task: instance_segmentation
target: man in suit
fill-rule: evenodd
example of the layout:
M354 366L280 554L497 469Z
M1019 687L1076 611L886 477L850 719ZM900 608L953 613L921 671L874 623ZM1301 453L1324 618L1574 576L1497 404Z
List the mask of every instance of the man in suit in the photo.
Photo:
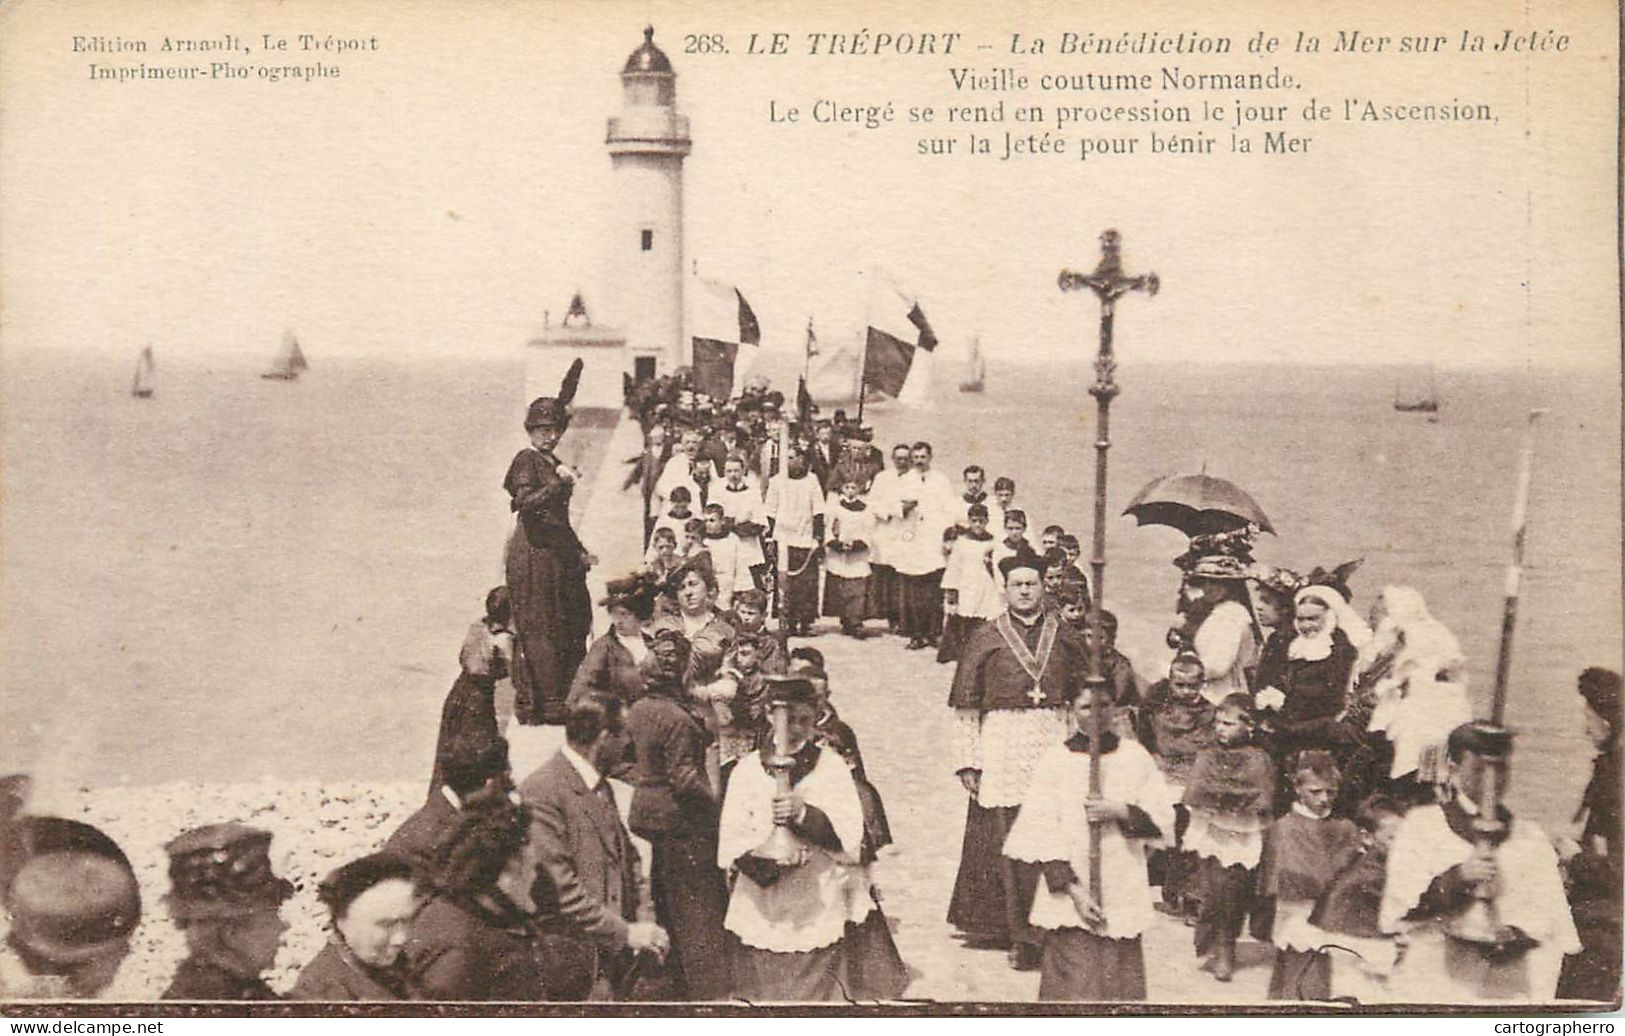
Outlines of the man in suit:
M571 700L565 721L565 746L519 786L521 798L530 816L531 839L556 890L555 914L550 923L557 933L577 942L595 961L591 1000L613 999L639 952L662 958L670 946L668 934L653 922L639 920L638 855L617 811L610 785L597 768L600 751L619 720L619 704L599 695L587 694Z
M488 787L512 788L507 741L499 736L494 742L481 737L456 737L446 746L440 773L442 783L429 796L424 805L408 817L387 840L385 847L425 870L430 869L440 840L458 823L465 801Z
M816 423L814 433L815 439L809 458L810 470L826 495L839 487L832 487L830 477L842 458L842 450L840 442L835 436L832 424L827 420L820 420Z

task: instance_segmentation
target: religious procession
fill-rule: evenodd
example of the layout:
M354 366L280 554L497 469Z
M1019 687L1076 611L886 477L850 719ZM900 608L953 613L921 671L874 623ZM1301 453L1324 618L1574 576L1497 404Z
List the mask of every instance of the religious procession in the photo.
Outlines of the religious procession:
M505 584L492 588L458 655L462 672L446 696L424 804L370 853L362 846L314 889L330 920L330 940L302 969L290 996L313 1001L472 1001L887 1002L907 998L913 972L899 951L872 868L893 842L884 799L835 700L872 689L835 685L817 640L831 636L935 656L954 737L938 749L943 777L963 785L965 812L960 858L946 916L967 947L1001 952L1010 969L1038 971L1043 1002L1136 1002L1148 998L1143 935L1157 923L1189 926L1189 951L1215 984L1233 981L1241 944L1268 948L1270 1000L1361 1005L1614 999L1620 986L1620 675L1589 667L1575 681L1597 757L1571 831L1549 833L1505 807L1515 739L1501 718L1516 599L1513 578L1493 715L1472 718L1461 647L1413 587L1385 586L1356 611L1358 560L1300 573L1255 562L1253 548L1270 519L1239 486L1205 475L1159 478L1134 497L1127 514L1188 536L1170 592L1167 671L1140 675L1116 642L1118 620L1104 605L1103 501L1113 369L1108 322L1091 392L1098 403L1095 550L1085 573L1078 534L1021 506L1022 472L992 472L964 457L954 486L927 441L899 442L883 454L859 416L821 418L802 383L793 404L758 381L725 403L695 392L686 371L634 389L626 399L647 443L625 484L642 486L642 563L608 580L598 637L586 577L598 560L571 524L570 500L583 475L555 452L570 428L579 359L555 394L532 401L504 485L515 518ZM28 777L7 777L1 879L9 923L0 986L6 997L95 997L116 975L144 906L125 851L92 824L28 811ZM189 950L163 995L181 1001L265 1000L293 886L272 869L269 832L225 818L169 840L167 911ZM556 752L531 772L514 770L508 737L540 726L563 733ZM1079 279L1108 305L1140 281L1123 277L1111 233L1100 269Z
M524 409L508 468L480 477L506 499L501 573L459 646L432 753L416 760L407 812L369 801L366 832L341 827L337 793L309 804L308 835L338 843L334 866L302 884L278 863L290 848L254 814L226 812L136 846L84 818L40 809L30 773L0 778L0 1000L64 1001L105 997L154 927L184 948L160 986L174 1003L840 1004L918 1004L954 953L970 971L1037 978L1019 994L1052 1005L1153 1004L1174 974L1198 1003L1257 979L1260 1004L1281 1007L1619 1003L1621 976L1621 675L1565 656L1561 684L1594 751L1589 782L1556 831L1510 809L1508 792L1526 779L1507 712L1536 420L1523 447L1491 705L1475 714L1465 649L1413 582L1362 586L1355 551L1284 567L1257 558L1272 519L1244 487L1204 472L1158 476L1108 515L1116 305L1159 290L1157 276L1125 273L1117 231L1102 233L1099 265L1058 281L1101 307L1093 377L1065 400L1090 439L1059 439L1026 427L1019 462L936 448L906 409L889 410L883 437L869 398L901 403L938 342L916 299L895 334L868 327L853 410L798 378L793 386L735 370L762 332L742 293L723 293L735 326L720 337L684 336L679 171L690 142L673 100L674 73L648 28L622 73L627 106L606 137L615 167L663 172L637 181L640 215L619 244L664 273L629 285L623 307L635 333L690 359L661 367L647 351L598 368L578 354ZM1156 615L1114 614L1107 525L1123 517L1178 534ZM587 410L607 411L638 449L608 454L597 477L566 459ZM542 346L608 352L578 298ZM295 978L275 975L299 911L321 914L322 942L300 946ZM954 861L939 883L893 878L897 858ZM292 337L270 379L287 385L309 366ZM162 846L164 891L155 897L138 864ZM1056 476L1040 453L1071 452L1061 490L1034 492ZM943 930L897 916L902 902L928 902ZM655 195L675 216L643 225ZM937 817L922 786L953 797ZM1261 466L1280 459L1266 442L1252 456Z

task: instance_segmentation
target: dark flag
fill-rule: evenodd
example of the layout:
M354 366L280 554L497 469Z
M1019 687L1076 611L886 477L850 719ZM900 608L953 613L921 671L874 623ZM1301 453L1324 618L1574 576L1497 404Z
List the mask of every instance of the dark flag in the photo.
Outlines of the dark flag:
M750 368L750 354L742 358L739 353L743 346L760 347L761 333L758 318L741 292L735 287L703 278L697 278L691 325L693 349L692 365L695 388L718 400L729 400L735 393L736 377ZM739 367L743 358L743 372Z
M695 390L710 395L713 399L724 400L731 398L735 364L740 343L695 337L692 341L692 377Z
M809 317L807 328L805 354L808 359L819 355L819 346L814 329L812 317Z
M797 419L803 429L809 432L812 430L812 413L815 408L814 402L807 387L806 379L803 375L798 381L797 400Z
M914 325L918 332L918 347L927 351L933 351L937 344L938 340L917 301L908 313L908 320Z
M759 324L756 316L741 292L736 288L734 292L737 298L738 306L739 343L756 346L760 344L761 336Z
M917 352L922 351L929 356L939 342L918 302L894 287L896 300L908 309L884 307L877 320L872 317L867 333L863 380L867 387L893 398L901 396L917 357ZM906 323L901 319L906 314Z
M901 392L912 364L915 346L871 326L867 330L867 338L864 361L863 382L868 388L894 398Z

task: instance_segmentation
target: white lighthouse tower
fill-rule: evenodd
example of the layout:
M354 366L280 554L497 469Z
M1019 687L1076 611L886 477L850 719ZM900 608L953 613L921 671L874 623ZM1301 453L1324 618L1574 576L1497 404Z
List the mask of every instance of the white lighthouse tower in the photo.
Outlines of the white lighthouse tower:
M653 27L644 29L644 43L630 55L622 71L623 105L620 115L609 118L605 143L611 157L615 195L608 261L611 314L625 329L633 378L641 379L671 372L685 362L683 274L683 163L691 148L688 119L675 110L675 72L667 56L653 42Z
M586 365L576 399L576 409L620 410L624 376L643 381L668 373L687 362L684 333L682 186L682 164L691 147L688 119L675 111L675 73L668 58L653 42L653 28L644 29L644 43L630 54L621 73L624 94L621 112L608 120L606 144L611 160L614 198L605 258L605 299L590 310L608 316L608 323L595 322L579 293L571 300L570 313L561 324L550 323L528 343L526 398L554 393L571 361L580 357Z

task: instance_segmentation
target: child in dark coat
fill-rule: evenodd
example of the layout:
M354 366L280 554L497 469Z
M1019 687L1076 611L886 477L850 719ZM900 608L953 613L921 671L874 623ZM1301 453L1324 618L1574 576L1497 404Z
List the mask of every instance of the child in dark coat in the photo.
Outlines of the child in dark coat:
M1198 754L1213 742L1214 708L1200 694L1206 676L1201 661L1194 653L1181 652L1171 661L1168 676L1150 687L1138 718L1138 740L1150 751L1171 790L1181 797ZM1154 851L1151 860L1153 875L1162 874L1162 910L1195 921L1200 890L1195 877L1196 859L1183 845L1190 812L1181 804L1176 807L1174 848Z
M1198 956L1212 955L1207 965L1220 982L1229 982L1234 971L1236 942L1240 934L1262 852L1264 832L1271 818L1275 778L1273 762L1267 752L1252 741L1254 719L1249 696L1235 692L1221 701L1214 714L1214 743L1199 752L1185 788L1183 802L1191 817L1183 846L1196 857L1201 906L1195 933L1195 948Z
M1311 749L1299 753L1291 763L1294 801L1288 811L1274 822L1266 839L1260 871L1260 894L1275 898L1272 936L1277 952L1268 995L1271 999L1324 1000L1331 998L1331 961L1308 921L1317 901L1337 876L1354 858L1360 847L1360 831L1351 820L1331 816L1341 777L1333 756L1325 750Z
M1318 901L1309 919L1316 932L1324 932L1325 944L1343 952L1332 953L1331 997L1361 1003L1380 1002L1391 999L1386 982L1399 952L1394 937L1380 928L1379 915L1385 880L1388 851L1406 810L1400 801L1381 793L1368 796L1356 810L1355 821L1361 832L1360 853L1336 875Z

